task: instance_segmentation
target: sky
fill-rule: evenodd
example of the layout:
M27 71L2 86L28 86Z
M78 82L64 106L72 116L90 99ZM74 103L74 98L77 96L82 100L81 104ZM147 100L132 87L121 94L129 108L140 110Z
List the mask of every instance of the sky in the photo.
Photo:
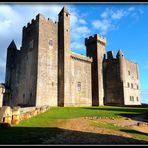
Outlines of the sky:
M50 3L43 4L45 3L23 3L25 4L9 3L0 3L0 82L3 83L4 82L5 74L6 56L7 48L11 41L14 40L16 44L18 49L20 49L22 40L22 27L27 25L27 23L31 21L39 13L43 14L46 18L50 18L54 21L58 21L58 14L64 5L70 13L71 37L71 50L74 52L85 55L86 51L84 42L85 38L91 36L95 34L99 34L107 38L106 52L107 51L113 50L114 56L115 57L119 48L123 51L125 58L137 63L139 64L140 85L141 99L142 103L148 103L148 3L139 3L135 4L131 3L126 4L116 3L117 4L109 3L96 3L92 4L84 3L59 3Z

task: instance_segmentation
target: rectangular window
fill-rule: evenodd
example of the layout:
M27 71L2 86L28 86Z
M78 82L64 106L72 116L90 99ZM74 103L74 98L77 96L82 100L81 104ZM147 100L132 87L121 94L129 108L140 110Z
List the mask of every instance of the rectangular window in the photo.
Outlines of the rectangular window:
M137 96L137 98L137 103L139 100Z
M132 101L134 101L134 96L130 96L130 101L134 102Z
M78 82L77 87L78 87L78 91L81 91L81 82Z
M131 82L131 88L133 88L133 84Z
M130 75L130 71L128 71L128 75Z
M139 87L137 84L137 89L138 91Z
M130 87L129 81L127 84L128 84L128 87Z
M132 101L134 101L134 96L132 96Z
M53 46L53 42L51 38L49 41L49 46Z

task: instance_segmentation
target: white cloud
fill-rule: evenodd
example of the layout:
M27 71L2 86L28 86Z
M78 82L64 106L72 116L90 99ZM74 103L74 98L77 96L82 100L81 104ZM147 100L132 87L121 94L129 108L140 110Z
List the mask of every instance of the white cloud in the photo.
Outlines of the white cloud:
M114 12L113 12L111 16L113 20L114 19L120 19L124 16L126 15L126 11L122 10L118 10Z
M131 7L127 10L130 11L134 11L135 9L135 7Z
M104 20L96 20L93 22L92 23L92 24L95 29L99 29L100 30L100 34L104 35L111 29L115 27L111 24L111 21L107 19L102 19Z
M84 40L85 36L86 38L90 32L90 30L87 26L87 22L86 22L84 14L82 15L84 16L81 16L77 9L74 7L70 7L70 14L71 18L70 16L71 28L71 50L75 52L82 53L86 52L85 51Z
M109 14L106 10L105 13L104 11L101 15L102 18L107 18Z
M104 35L109 31L114 30L118 28L119 28L119 24L121 19L124 17L131 16L129 17L134 17L133 21L134 20L135 21L134 19L138 20L138 16L143 13L142 9L137 9L134 7L128 7L130 8L119 9L113 10L113 8L107 8L102 12L100 16L101 18L102 19L95 20L92 22L92 26L96 29L98 29L100 32L100 34Z
M83 44L79 42L72 42L71 44L71 48L74 49L83 49L84 48L84 44Z
M57 20L58 13L59 13L62 7L62 5L24 5L26 4L22 5L17 4L15 5L1 4L0 7L0 48L0 80L4 79L4 75L6 60L7 48L11 41L14 39L18 48L19 48L21 44L22 32L22 27L27 25L28 22L31 22L31 19L35 18L38 13L43 13L43 15L50 17L55 20Z
M79 20L80 24L84 24L83 25L87 24L85 20L83 19L81 19Z
M89 27L84 26L80 26L76 28L75 27L75 31L79 34L80 34L80 35L89 33L91 31L87 28Z
M112 13L112 10L108 8L106 8L105 11L102 12L100 16L104 19L108 18L109 16L110 18L110 14Z
M72 51L80 54L85 54L86 50L84 50L85 48L84 43L76 42L72 42L71 45Z
M31 22L32 19L35 19L37 14L39 13L43 14L46 18L50 18L54 21L58 21L58 14L61 10L63 6L62 4L57 5L53 4L49 5L33 4L34 5L22 4L24 5L15 4L11 5L5 4L1 5L0 6L0 53L1 57L0 64L0 68L5 67L6 60L6 56L7 48L11 41L14 39L18 48L19 49L21 45L22 35L22 27L27 25L28 22ZM71 47L76 48L78 52L79 50L77 49L84 50L84 45L83 47L80 43L84 44L84 40L83 38L87 36L90 31L85 20L85 15L81 16L78 11L77 8L72 5L65 5L68 9L70 13L71 19L71 42L73 43ZM1 75L0 78L2 77Z

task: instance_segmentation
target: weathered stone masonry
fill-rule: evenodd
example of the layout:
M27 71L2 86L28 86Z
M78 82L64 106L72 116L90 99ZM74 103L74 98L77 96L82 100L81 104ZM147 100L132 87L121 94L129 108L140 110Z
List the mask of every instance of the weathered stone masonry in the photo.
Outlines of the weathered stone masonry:
M120 49L114 59L112 51L106 52L105 48L107 43L106 38L96 34L85 39L86 51L86 57L72 52L70 46L70 14L64 6L58 16L58 22L53 22L50 18L46 19L43 15L39 14L29 23L23 27L22 36L22 47L18 50L13 40L7 50L6 76L5 79L6 93L0 96L0 103L3 99L3 105L18 106L42 106L46 105L53 106L83 106L116 105L141 105L140 96L140 91L138 70L138 66L137 64L126 59Z

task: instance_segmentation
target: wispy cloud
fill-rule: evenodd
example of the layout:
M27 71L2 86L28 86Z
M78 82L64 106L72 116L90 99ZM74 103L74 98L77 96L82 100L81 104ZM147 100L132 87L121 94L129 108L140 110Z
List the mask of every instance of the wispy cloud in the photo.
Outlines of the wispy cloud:
M109 31L108 30L112 29L113 27L114 29L114 25L110 23L112 22L108 19L104 19L102 20L97 20L93 21L93 23L92 24L95 29L99 29L100 30L100 34L104 35L105 34Z
M63 6L63 5L54 5L55 4L49 5L35 5L37 4L31 5L22 5L16 4L18 5L13 5L1 4L0 7L0 53L1 57L0 62L0 67L1 69L5 67L6 60L6 56L7 48L11 41L14 39L16 43L18 49L20 48L21 44L22 31L22 27L27 25L28 22L31 22L31 19L35 18L38 13L39 13L43 14L46 18L50 18L54 21L58 21L58 14L61 10ZM84 43L83 38L87 36L90 31L90 29L88 28L86 20L85 21L86 16L80 14L78 10L75 6L71 5L64 5L65 6L67 7L70 12L71 20L70 19L71 27L71 49L78 52L85 52L85 48L83 45Z
M81 42L75 41L77 42L72 42L71 45L72 50L73 48L73 52L80 53L81 54L85 54L85 50L84 52L85 47L83 43Z
M70 19L71 25L71 50L75 52L81 53L85 53L84 38L91 32L90 29L89 27L88 29L87 23L85 19L86 15L85 17L84 14L81 16L78 10L74 7L70 7L71 21Z
M84 25L88 23L83 19L81 19L79 20L80 24L83 24Z
M122 8L121 10L118 10L114 12L112 12L112 16L111 14L112 19L120 19L125 16L126 16L127 12L126 14L126 10L125 12Z
M95 20L92 22L92 26L96 29L98 29L102 35L104 35L109 31L117 29L119 25L121 19L123 19L125 17L129 16L137 19L139 16L139 14L145 13L141 10L143 9L137 9L134 7L128 7L130 8L125 8L113 10L113 8L106 8L105 11L102 12L100 16L101 18L97 20Z

